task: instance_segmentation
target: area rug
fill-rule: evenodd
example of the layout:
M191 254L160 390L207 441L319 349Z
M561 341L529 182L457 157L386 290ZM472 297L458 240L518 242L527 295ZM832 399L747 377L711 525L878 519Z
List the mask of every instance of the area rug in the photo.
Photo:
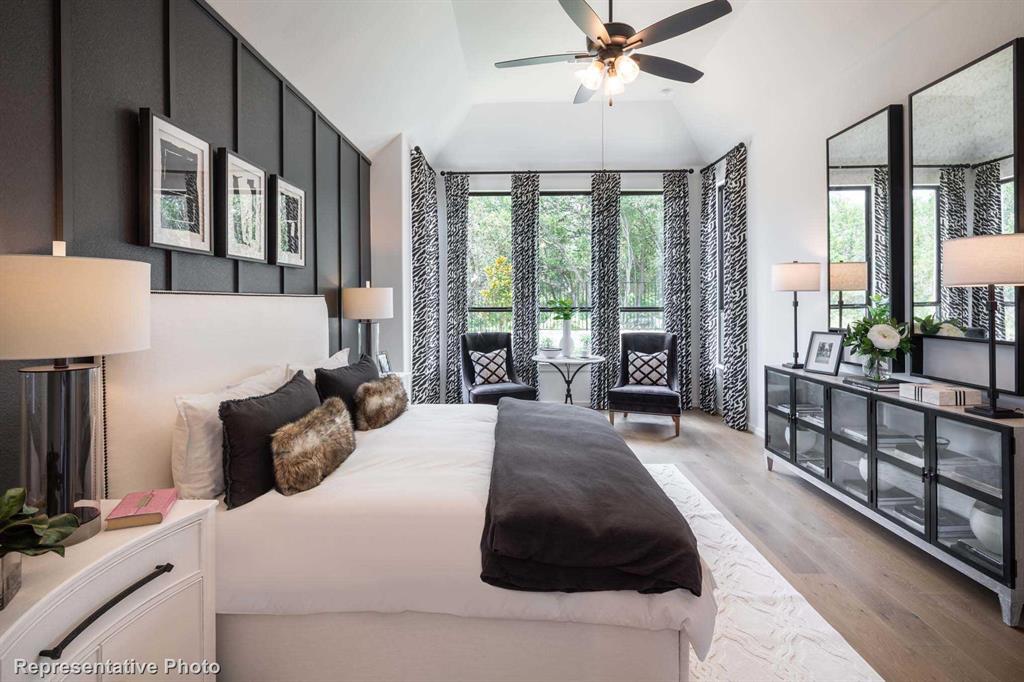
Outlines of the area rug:
M797 680L881 680L879 676L851 646L673 464L651 464L646 466L681 510L697 538L702 557L710 567L717 585L715 595L718 606L716 630L709 656L703 662L690 655L690 680L726 681Z

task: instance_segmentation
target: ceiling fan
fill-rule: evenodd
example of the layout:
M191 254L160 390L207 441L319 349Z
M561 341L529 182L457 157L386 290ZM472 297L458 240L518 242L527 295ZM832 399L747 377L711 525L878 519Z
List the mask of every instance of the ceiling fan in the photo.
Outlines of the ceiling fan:
M638 54L637 50L683 34L705 25L731 12L732 8L728 0L712 0L665 18L638 32L630 25L613 21L613 0L609 0L609 21L605 24L585 0L558 0L560 5L572 20L587 36L586 51L555 54L497 62L496 68L505 68L564 62L591 62L576 73L581 82L574 99L575 104L587 102L602 85L611 105L611 97L623 93L626 84L635 80L641 71L665 78L687 83L694 83L704 75L700 70L673 60L646 54Z

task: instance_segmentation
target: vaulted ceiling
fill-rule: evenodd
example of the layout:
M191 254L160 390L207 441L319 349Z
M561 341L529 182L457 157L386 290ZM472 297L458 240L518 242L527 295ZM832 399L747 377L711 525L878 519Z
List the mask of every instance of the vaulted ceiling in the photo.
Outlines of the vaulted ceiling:
M842 76L899 36L906 26L934 10L943 0L911 0L885 3L856 0L731 0L735 11L708 26L650 48L649 53L682 61L707 72L699 83L687 86L643 73L609 109L596 98L583 106L570 104L577 85L571 63L502 70L492 67L498 60L583 49L583 36L554 0L211 0L211 4L371 156L399 132L423 147L438 168L564 168L597 166L646 168L699 164L715 157L748 133L752 117L781 116L790 106L813 106L806 83L844 85ZM618 0L614 18L640 28L700 2L695 0ZM607 20L607 4L594 0L593 8Z

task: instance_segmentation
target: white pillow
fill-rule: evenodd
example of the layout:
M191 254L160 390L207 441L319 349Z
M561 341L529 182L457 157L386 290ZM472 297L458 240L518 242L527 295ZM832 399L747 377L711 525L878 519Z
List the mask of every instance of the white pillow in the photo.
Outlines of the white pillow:
M314 365L288 365L286 373L286 381L290 381L293 376L299 371L302 371L308 380L315 383L315 369L335 369L341 367L348 366L349 348L344 348L328 358Z
M172 443L172 476L180 497L184 499L213 499L222 494L225 488L223 469L223 430L219 415L219 407L222 401L264 395L273 392L285 383L286 369L278 366L212 393L177 396L175 400L178 412Z

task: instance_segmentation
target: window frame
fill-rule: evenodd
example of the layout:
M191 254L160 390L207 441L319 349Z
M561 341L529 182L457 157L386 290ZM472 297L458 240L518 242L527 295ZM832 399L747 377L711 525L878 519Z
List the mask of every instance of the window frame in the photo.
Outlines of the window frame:
M844 330L843 315L844 310L860 310L867 311L871 294L871 281L873 257L872 243L873 225L873 218L872 201L874 188L870 185L856 185L828 185L829 201L831 207L831 192L850 191L862 192L864 196L864 222L865 228L864 241L864 251L868 277L868 287L865 291L865 300L863 304L851 303L832 303L831 298L832 289L827 288L828 298L829 321L831 325L831 312L837 310L839 314L837 330ZM829 215L829 246L831 243L831 215ZM833 263L831 252L828 256L829 264Z
M941 316L941 271L940 267L941 261L941 231L940 220L941 186L937 184L913 184L911 188L911 224L913 215L913 193L918 190L925 190L935 192L935 215L934 219L935 229L935 256L934 272L936 273L934 295L934 301L917 301L915 295L913 273L913 249L911 253L911 276L910 280L911 298L911 318L916 317L917 307L934 307L936 319ZM913 247L913 232L910 240ZM910 227L913 231L913 223Z

